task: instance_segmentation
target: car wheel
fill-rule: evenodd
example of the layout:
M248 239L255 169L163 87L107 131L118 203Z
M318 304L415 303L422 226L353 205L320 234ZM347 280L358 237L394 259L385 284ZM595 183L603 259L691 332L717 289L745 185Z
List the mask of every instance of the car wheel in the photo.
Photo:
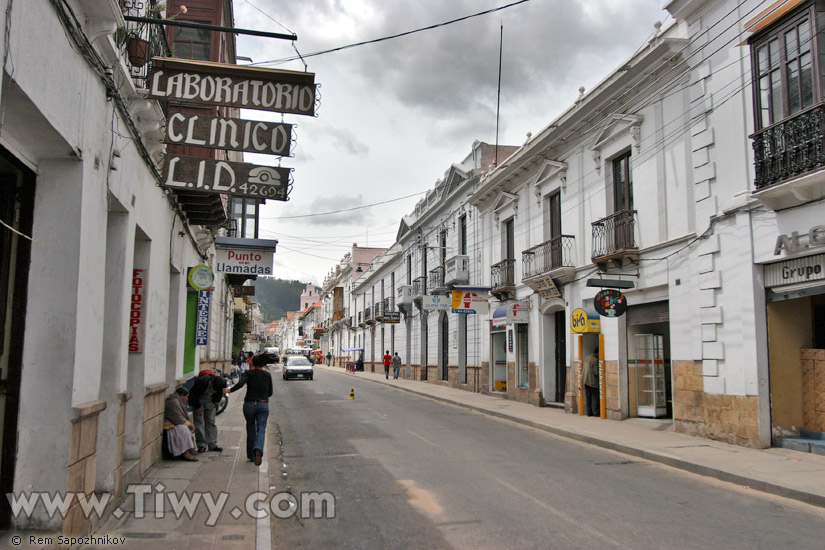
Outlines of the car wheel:
M313 376L311 375L309 378L309 380L313 380Z

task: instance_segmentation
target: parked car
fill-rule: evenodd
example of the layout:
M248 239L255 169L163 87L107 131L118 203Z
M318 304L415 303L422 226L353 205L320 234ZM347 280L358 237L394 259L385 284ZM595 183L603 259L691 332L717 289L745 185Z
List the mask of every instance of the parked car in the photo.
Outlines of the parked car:
M284 358L283 379L287 380L290 378L313 379L314 372L313 365L307 357L299 355L291 355Z

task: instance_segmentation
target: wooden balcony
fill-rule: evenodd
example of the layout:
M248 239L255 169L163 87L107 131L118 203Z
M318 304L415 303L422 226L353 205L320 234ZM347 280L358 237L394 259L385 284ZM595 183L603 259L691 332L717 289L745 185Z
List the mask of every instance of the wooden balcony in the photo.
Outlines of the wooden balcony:
M635 242L635 210L621 210L592 224L592 251L591 256L592 262L601 268L605 268L609 264L620 266L624 264L626 260L633 262L638 261L638 248Z

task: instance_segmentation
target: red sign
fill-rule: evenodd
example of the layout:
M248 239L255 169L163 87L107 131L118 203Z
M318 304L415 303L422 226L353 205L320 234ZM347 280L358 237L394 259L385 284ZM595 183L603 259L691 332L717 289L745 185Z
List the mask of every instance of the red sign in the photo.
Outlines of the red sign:
M128 352L141 352L143 340L142 327L144 292L145 278L143 274L145 270L139 269L133 269L132 285L131 302L129 324L129 335Z

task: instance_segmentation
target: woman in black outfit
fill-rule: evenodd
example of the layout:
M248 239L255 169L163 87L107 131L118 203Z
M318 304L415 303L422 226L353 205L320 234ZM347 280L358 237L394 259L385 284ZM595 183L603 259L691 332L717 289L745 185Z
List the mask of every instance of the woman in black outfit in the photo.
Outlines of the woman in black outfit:
M264 356L259 355L252 358L251 368L242 374L239 382L230 389L223 390L227 392L234 392L246 384L247 388L243 406L243 413L246 420L247 442L247 456L250 461L254 461L256 466L260 466L264 447L266 427L269 412L268 399L273 393L273 387L270 373L265 368Z

